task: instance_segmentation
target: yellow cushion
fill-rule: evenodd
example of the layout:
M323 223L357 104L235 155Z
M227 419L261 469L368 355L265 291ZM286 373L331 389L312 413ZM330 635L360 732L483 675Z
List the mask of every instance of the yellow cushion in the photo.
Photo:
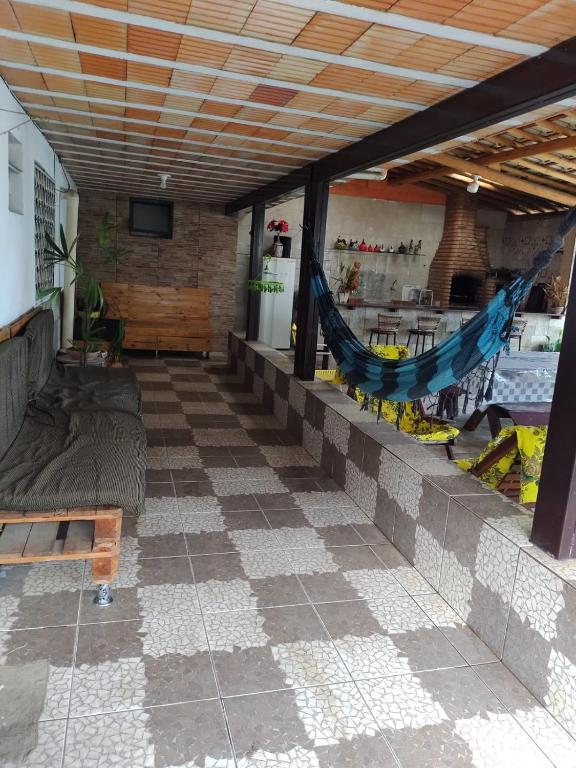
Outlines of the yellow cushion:
M490 441L478 457L472 458L455 460L459 467L467 471L472 470L506 438L515 435L517 444L496 463L480 476L480 479L490 487L497 488L510 470L519 453L521 466L520 503L535 503L537 499L543 456L547 434L547 427L510 426L502 429L497 436Z

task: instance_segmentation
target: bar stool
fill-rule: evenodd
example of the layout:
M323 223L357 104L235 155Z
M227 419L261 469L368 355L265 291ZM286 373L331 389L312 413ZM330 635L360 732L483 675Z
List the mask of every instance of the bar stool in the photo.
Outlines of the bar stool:
M516 339L518 342L518 351L521 351L522 339L523 333L525 332L527 325L527 321L522 319L514 318L512 325L512 331L509 337L509 340Z
M397 333L401 322L401 318L395 315L387 315L378 313L378 326L370 328L370 335L369 344L371 347L374 334L376 334L376 344L379 344L381 335L385 337L385 344L388 345L389 341L389 337L392 337L392 342L395 346Z
M441 322L441 316L419 316L417 319L417 327L409 330L407 346L411 343L412 336L416 337L415 353L417 356L420 340L421 342L421 352L425 351L427 339L431 339L431 347L435 347L435 334Z

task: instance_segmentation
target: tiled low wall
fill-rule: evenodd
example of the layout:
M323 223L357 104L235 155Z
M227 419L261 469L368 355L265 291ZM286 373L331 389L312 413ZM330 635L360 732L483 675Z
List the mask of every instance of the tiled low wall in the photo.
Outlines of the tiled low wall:
M231 366L254 393L362 509L504 663L552 713L566 729L576 736L576 561L557 562L528 541L532 515L494 491L488 490L443 457L439 457L385 423L376 424L373 415L360 411L358 406L328 383L299 381L292 374L292 363L282 353L232 334L229 340Z

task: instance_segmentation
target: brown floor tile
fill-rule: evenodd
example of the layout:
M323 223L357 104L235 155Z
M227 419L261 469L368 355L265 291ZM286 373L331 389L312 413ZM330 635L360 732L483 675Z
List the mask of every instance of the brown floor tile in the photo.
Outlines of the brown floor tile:
M390 750L380 735L375 721L355 685L351 682L318 688L311 688L297 693L293 691L281 691L229 698L224 703L236 756L243 764L254 766L264 759L270 760L270 765L285 766L313 765L319 768L350 768L358 766L365 768L396 768L397 764Z

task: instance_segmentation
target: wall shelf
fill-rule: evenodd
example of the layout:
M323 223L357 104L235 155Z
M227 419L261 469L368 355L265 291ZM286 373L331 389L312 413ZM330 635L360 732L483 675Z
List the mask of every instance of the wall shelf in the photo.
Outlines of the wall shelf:
M391 252L389 251L360 251L356 249L346 249L326 248L324 253L330 253L351 254L363 256L367 255L370 256L374 255L378 256L383 255L394 256L392 255L407 256L413 256L427 258L426 254L421 252L416 254L403 253L396 251Z

